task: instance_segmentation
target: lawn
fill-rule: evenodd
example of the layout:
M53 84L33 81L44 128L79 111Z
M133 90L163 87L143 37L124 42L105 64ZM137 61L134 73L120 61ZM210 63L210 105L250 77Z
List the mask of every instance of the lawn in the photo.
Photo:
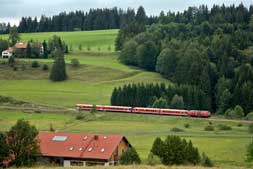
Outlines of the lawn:
M145 162L152 145L153 141L156 137L162 137L163 139L168 135L178 135L188 140L192 140L193 144L197 146L201 152L207 153L217 166L245 166L244 158L245 159L246 146L252 138L247 131L248 124L242 122L243 126L238 128L238 122L234 122L218 121L212 120L212 125L215 126L215 131L210 132L204 131L204 127L210 124L209 123L210 119L199 119L176 117L160 116L138 115L107 113L97 113L95 121L81 121L75 120L75 114L65 114L37 113L28 113L5 111L0 111L0 126L2 126L1 131L6 131L15 123L17 119L23 119L28 120L40 130L48 131L51 123L54 129L60 132L76 132L81 133L85 132L90 133L107 133L122 134L126 136L132 145L136 148L142 159ZM233 130L227 131L219 131L216 126L219 124L225 124L231 126ZM185 130L182 132L172 132L170 128L177 127ZM190 124L190 128L184 128L184 124Z
M91 31L71 32L55 32L35 33L30 33L20 34L21 40L22 42L26 42L32 39L32 40L37 41L42 41L46 40L46 41L54 35L60 36L71 48L71 45L73 50L78 50L80 44L82 46L82 50L87 50L87 46L88 48L89 46L91 51L99 51L99 47L101 51L113 51L114 49L114 45L115 39L117 35L118 30L100 30L98 31ZM0 38L4 39L8 39L8 35L0 35ZM111 50L108 49L110 46Z

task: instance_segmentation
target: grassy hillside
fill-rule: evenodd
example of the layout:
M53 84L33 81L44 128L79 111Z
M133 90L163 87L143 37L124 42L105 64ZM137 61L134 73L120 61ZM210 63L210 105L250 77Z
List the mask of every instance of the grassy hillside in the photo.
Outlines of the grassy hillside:
M159 116L135 115L107 113L97 113L96 118L92 121L79 121L75 120L75 114L60 114L38 113L28 113L5 111L0 111L0 126L2 126L1 131L6 131L15 123L17 119L24 119L28 120L40 130L48 131L51 123L55 129L60 132L77 132L81 133L85 132L92 133L112 133L125 135L129 140L132 145L136 148L142 159L145 162L152 145L154 139L158 136L164 138L168 135L178 135L187 139L188 140L192 140L193 144L197 146L201 152L206 152L215 163L217 166L228 166L232 165L239 166L244 166L246 165L244 161L245 158L246 146L252 138L247 131L248 124L244 122L240 122L243 126L239 127L237 121L219 121L215 119L198 119L177 117ZM216 127L220 124L223 124L231 126L233 130L225 131L221 131ZM204 131L204 127L209 125L210 121L215 128L215 131ZM172 132L170 128L177 127L184 130L183 132ZM189 124L190 128L184 128L184 124Z
M72 32L54 32L36 33L32 33L20 34L21 40L21 41L26 42L32 39L35 41L41 41L46 40L46 41L54 35L60 36L69 46L69 48L72 44L73 50L77 50L79 45L82 45L83 51L84 49L85 51L88 46L91 48L91 51L97 51L99 47L100 49L101 47L101 51L107 51L109 46L110 46L112 51L114 50L114 42L117 35L118 30L101 30L97 31L92 31ZM0 35L0 38L7 39L8 39L8 35Z

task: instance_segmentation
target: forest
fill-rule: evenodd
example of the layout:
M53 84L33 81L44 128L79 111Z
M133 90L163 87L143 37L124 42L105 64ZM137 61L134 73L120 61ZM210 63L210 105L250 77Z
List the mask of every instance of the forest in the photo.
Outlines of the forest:
M124 25L132 22L136 20L136 16L138 17L134 9L129 8L125 10L115 7L114 8L92 9L86 12L80 10L67 13L68 12L63 12L57 15L50 17L43 15L39 18L35 17L34 18L30 17L22 17L19 23L18 29L19 33L43 32L50 32L73 31L94 30L115 29L119 29L121 25ZM0 34L8 34L11 26L5 23L0 23ZM146 24L151 24L157 22L159 17L151 16L146 18Z
M161 12L157 23L150 25L146 25L147 19L144 9L140 11L136 20L127 25L122 25L116 41L116 49L120 51L119 58L121 62L127 65L136 66L151 71L155 71L173 82L177 88L183 88L180 86L188 86L189 90L197 88L201 94L203 92L206 103L204 109L220 114L224 114L228 110L238 105L242 107L246 114L253 111L253 23L253 5L248 8L241 4L237 6L219 6L215 5L210 9L204 5L198 7L189 7L186 11L176 13L172 12ZM164 97L169 105L171 96L165 93L154 94L152 97ZM174 93L186 100L186 108L188 108L188 97L185 92L179 92ZM113 95L126 92L127 87L122 87L114 90ZM119 105L123 103L114 103L112 96L112 104ZM128 95L125 95L124 99L129 99ZM150 103L143 106L152 106ZM124 103L124 105L132 105L129 103ZM142 84L138 86L142 89Z

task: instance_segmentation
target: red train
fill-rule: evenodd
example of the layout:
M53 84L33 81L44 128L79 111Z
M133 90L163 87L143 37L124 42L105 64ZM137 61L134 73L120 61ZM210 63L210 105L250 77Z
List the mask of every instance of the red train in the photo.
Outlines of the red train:
M112 106L96 105L96 109L97 111L110 112L120 112L127 113L144 114L163 115L185 116L196 117L203 117L207 118L211 116L211 113L208 111L190 110L186 110L168 109L152 108L134 107L116 106ZM92 109L93 105L89 104L77 104L76 107L77 110L88 110L88 111Z

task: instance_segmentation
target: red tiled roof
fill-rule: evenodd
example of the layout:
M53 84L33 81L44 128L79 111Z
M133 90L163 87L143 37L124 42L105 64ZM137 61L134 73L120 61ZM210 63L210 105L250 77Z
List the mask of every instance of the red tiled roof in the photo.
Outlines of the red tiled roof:
M28 43L24 43L20 42L18 43L17 44L16 42L15 47L21 49L26 49L28 45Z
M42 156L59 157L84 158L82 159L98 159L109 160L112 154L122 139L126 139L121 135L104 135L84 134L62 133L44 132L40 132L37 137L40 143L40 149ZM53 141L53 138L55 138L55 135L60 140L65 140L63 141ZM66 140L63 139L65 138Z

